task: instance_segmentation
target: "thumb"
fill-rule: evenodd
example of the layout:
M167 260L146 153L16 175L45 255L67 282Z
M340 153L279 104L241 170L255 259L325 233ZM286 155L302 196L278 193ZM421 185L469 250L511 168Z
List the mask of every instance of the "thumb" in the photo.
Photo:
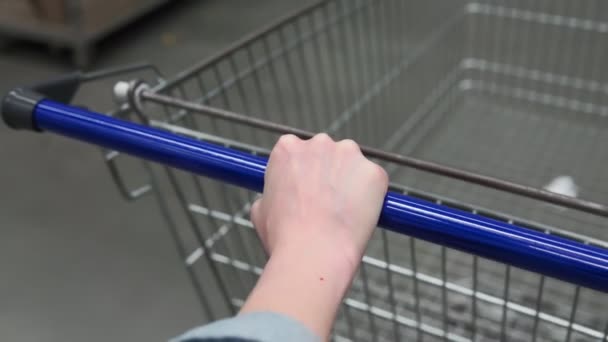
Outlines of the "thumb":
M265 227L262 209L262 197L258 197L252 205L250 211L250 218L254 226L258 232L258 234L262 235L264 230L265 230Z

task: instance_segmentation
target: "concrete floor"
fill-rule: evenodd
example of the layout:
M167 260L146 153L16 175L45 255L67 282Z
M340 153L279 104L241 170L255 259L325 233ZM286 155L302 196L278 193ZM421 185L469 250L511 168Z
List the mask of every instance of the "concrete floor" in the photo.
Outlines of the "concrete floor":
M0 341L113 341L162 341L200 323L202 315L173 246L151 198L132 203L125 202L119 195L107 172L97 148L50 135L15 132L0 125L0 274ZM263 1L233 0L183 0L170 5L122 31L100 45L93 69L145 60L154 63L166 74L171 75L228 44L244 34L305 3L297 0L267 0ZM43 46L9 41L0 50L0 95L15 86L44 79L70 70L69 57L60 52L53 55ZM78 97L78 102L87 104L90 108L105 109L111 104L97 95L110 93L109 84L89 85ZM170 48L163 44L163 35L173 37Z
M0 255L0 341L105 341L109 340L162 341L202 322L203 316L168 233L151 196L130 204L124 201L113 184L97 148L55 136L11 131L0 124ZM588 146L603 146L597 135L575 129L579 123L595 128L592 121L571 122L569 109L561 116L552 108L550 117L536 107L519 107L519 100L497 107L490 96L469 95L461 101L447 95L451 106L430 106L427 111L418 111L420 103L452 67L453 46L459 51L458 39L449 44L438 44L439 50L426 48L432 58L421 57L394 90L384 90L383 106L396 108L392 117L402 119L402 112L417 113L427 121L412 121L417 134L408 134L398 152L541 187L558 174L569 174L590 183L577 182L585 199L605 178L593 164L606 159L604 154L583 144L583 134L590 138ZM94 69L146 60L158 66L166 75L172 75L284 13L313 0L181 0L148 17L100 44ZM463 182L454 182L405 169L390 179L423 190L530 219L581 230L578 223L571 225L555 213L555 207L507 196L503 199L491 191L483 192ZM61 52L50 54L44 46L24 43L10 43L0 48L0 95L15 86L40 80L69 71L69 56ZM415 17L407 35L386 45L399 59L405 46L413 54L423 42L420 35L449 13L456 2L411 1L416 10L404 12ZM581 294L576 322L603 331L605 304L595 296ZM422 321L440 327L445 314L439 289L431 281L420 287L425 306ZM102 111L111 107L111 80L88 86L79 93L76 103ZM493 61L509 55L516 66L520 58L496 48L492 36L505 22L483 19L488 39L475 39L478 57ZM503 295L502 266L479 263L478 289L499 297ZM570 285L558 288L547 285L554 294L542 296L548 313L567 319L570 314ZM440 274L439 247L417 241L418 270L429 275ZM452 280L469 287L470 256L451 251L448 260L460 263L461 269L449 266ZM409 283L403 279L395 285L403 315L413 314ZM404 253L402 236L393 235L390 260L409 268L409 253ZM531 319L518 330L515 316L507 325L497 324L485 326L488 339L498 339L497 330L506 326L516 334L532 327ZM376 269L371 284L380 301L387 301L385 275ZM467 298L450 295L446 301L454 317L469 319L461 303ZM526 303L534 289L514 284L509 296L517 303ZM359 114L385 125L386 136L394 136L391 120L376 120L375 106L368 105ZM361 57L364 72L382 69L364 63L379 60L372 49ZM296 87L278 90L281 100L296 105ZM357 331L369 337L368 315L355 316ZM502 133L519 133L518 143L498 145ZM590 235L605 240L604 221L597 220ZM476 311L480 318L503 309L490 306ZM288 124L299 125L297 106L293 106ZM534 48L520 50L531 62L544 59L533 57ZM578 46L568 54L566 49L560 58L567 61L580 50ZM327 49L339 55L348 51L338 44ZM565 335L565 331L547 324L545 331ZM381 243L369 249L381 260ZM537 132L524 118L542 123ZM355 282L355 295L362 293L362 282ZM589 198L605 204L605 191L598 197ZM344 89L336 76L334 90ZM563 95L562 86L548 91ZM519 277L512 271L510 285ZM485 135L474 131L487 126ZM552 144L541 136L558 139ZM440 119L449 112L452 121ZM567 96L579 96L578 89ZM399 96L407 92L406 102ZM359 61L349 57L341 61ZM560 126L564 134L555 133ZM471 326L463 320L461 327ZM544 222L548 216L556 220Z

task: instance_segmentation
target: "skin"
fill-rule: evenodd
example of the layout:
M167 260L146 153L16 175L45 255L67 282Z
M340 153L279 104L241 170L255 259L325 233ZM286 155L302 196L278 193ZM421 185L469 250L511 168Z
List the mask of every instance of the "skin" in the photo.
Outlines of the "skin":
M328 339L339 306L354 277L368 242L377 223L388 184L387 174L381 167L365 158L356 143L351 140L335 142L326 134L320 134L305 142L292 135L287 135L280 138L271 153L265 177L265 185L262 197L255 202L251 210L251 218L270 258L258 282L242 308L241 313L265 311L277 312L291 317L301 322L323 339Z

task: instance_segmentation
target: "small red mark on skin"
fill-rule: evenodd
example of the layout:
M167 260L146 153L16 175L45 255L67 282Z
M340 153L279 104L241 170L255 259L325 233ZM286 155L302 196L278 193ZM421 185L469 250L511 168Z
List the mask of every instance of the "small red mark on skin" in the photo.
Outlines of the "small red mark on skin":
M322 277L319 278L321 282L322 281L325 279Z

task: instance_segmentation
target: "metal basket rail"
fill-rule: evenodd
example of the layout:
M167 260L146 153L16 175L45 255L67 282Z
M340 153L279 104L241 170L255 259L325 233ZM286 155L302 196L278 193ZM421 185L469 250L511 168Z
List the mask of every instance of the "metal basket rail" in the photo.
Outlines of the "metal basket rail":
M328 131L337 138L349 137L376 148L475 171L539 188L561 173L573 175L583 190L583 197L606 203L602 142L606 140L605 71L601 59L605 50L605 5L598 1L538 3L510 1L451 2L441 1L414 2L333 1L316 4L250 36L167 82L155 93L184 100L182 105L148 98L176 119L195 115L198 126L234 142L269 148L277 135L261 133L260 127L234 126L217 120L197 116L196 103L312 131ZM444 338L446 330L474 339L601 339L605 326L601 319L606 303L595 302L592 294L579 294L580 290L504 266L485 262L420 242L413 242L415 253L398 252L407 241L379 234L372 242L370 253L382 264L412 265L407 269L438 279L454 279L454 284L509 300L480 307L476 299L437 283L413 280L404 292L423 295L424 306L435 308L423 311L420 302L409 303L412 315L403 315L416 331ZM458 199L458 208L487 208L483 214L557 234L589 243L605 241L605 219L527 199L395 165L385 164L394 182L409 184L432 200L443 197ZM401 309L391 285L394 271L389 268L385 275L362 275L353 308L364 315L348 326L349 309L341 321L344 336L368 339L390 330L393 336L414 336L389 329L372 328L385 320L379 312L390 313ZM154 104L145 111L157 126L170 128L164 116L154 116ZM463 319L454 306L473 315L470 320ZM177 126L200 130L186 122L178 122ZM477 328L478 317L492 316ZM374 283L384 294L373 297ZM370 309L371 303L398 303L381 306ZM348 334L356 325L360 334ZM527 309L516 310L518 304Z
M516 2L333 2L316 4L252 35L167 82L155 92L181 99L190 104L201 104L314 131L329 131L336 137L350 137L377 148L484 173L540 188L559 170L581 174L576 178L592 183L585 186L584 197L605 203L601 168L602 152L597 149L605 138L604 75L601 63L604 4L596 1L577 6L566 2L547 4ZM601 339L606 327L601 317L606 303L594 302L594 295L548 279L417 241L379 233L370 246L370 254L338 326L340 334L355 339L373 339L388 332L389 340L409 336L430 336L475 339ZM446 178L387 164L394 182L410 184L427 199L458 198L456 206L512 222L525 222L526 226L572 238L574 233L585 243L605 241L603 218L563 209ZM209 118L199 118L193 108L155 102L176 119L193 114L200 128L189 126L191 134L201 129L225 138L224 143L269 148L277 136L244 125L236 126ZM496 139L501 128L516 124L517 128L527 127L523 134ZM464 138L478 135L477 128L489 125L493 129L471 144ZM565 140L582 139L578 151L558 142L560 133ZM535 148L521 158L507 168L505 162L528 148ZM165 117L150 115L161 126L170 129ZM583 169L585 155L599 166ZM446 130L446 124L455 120L458 130ZM183 133L188 132L188 122L177 122ZM575 49L576 42L588 42L587 49ZM485 113L498 122L482 122ZM397 276L399 268L386 266L409 265ZM576 119L572 131L564 125ZM574 47L557 52L561 44ZM413 252L403 251L403 245L413 247ZM482 301L476 291L488 294ZM509 151L509 143L521 143ZM543 40L553 41L548 50ZM467 151L479 159L466 158ZM226 248L222 255L233 255ZM529 159L544 156L534 163Z
M520 226L537 238L572 243L586 251L606 252L608 236L602 206L593 203L608 203L608 183L603 166L608 157L602 146L608 141L607 72L602 56L608 51L606 5L600 0L538 2L510 1L337 0L314 3L252 34L213 57L153 87L132 84L127 103L113 114L186 137L217 144L255 156L243 158L257 166L281 132L292 130L304 137L311 132L328 131L335 139L352 138L365 145L391 174L393 196L406 195L409 201L502 227ZM407 232L422 239L378 229L371 241L358 276L345 302L335 326L335 340L427 340L482 341L490 340L581 341L608 341L607 296L592 289L546 277L547 273L527 265L528 259L501 259L505 264L459 251L458 236L424 234L431 226L427 225ZM157 197L209 320L236 311L254 284L267 259L247 217L255 193L168 167L159 168L146 163L135 178L149 177L150 184L128 190L120 151L105 154L122 192L133 199L150 192ZM159 161L158 155L129 145L123 140L106 141L108 134L80 135L78 119L65 127L60 111L87 116L87 112L47 101L39 108L43 128ZM574 177L586 201L535 191L561 173ZM161 158L163 163L215 176L193 164ZM257 191L260 184L240 179L231 168L227 180ZM592 281L583 285L599 288L605 283ZM131 130L148 132L145 127L127 125ZM412 225L411 216L401 224ZM103 116L92 121L107 122ZM401 161L394 154L408 156ZM565 272L577 272L579 265Z
M378 224L399 234L404 234L492 259L598 290L608 292L608 249L598 248L516 226L413 198L388 192ZM2 111L19 114L32 123L31 129L49 131L109 148L120 150L136 156L233 184L248 190L260 192L263 187L266 160L249 154L212 145L123 121L75 107L60 104L23 91L16 91L7 97ZM366 271L364 266L361 271L364 301L355 301L358 282L353 288L354 294L345 303L364 304L370 314L378 311L391 314L394 325L398 322L396 312L382 310L382 306L371 308L372 287L381 285L365 275ZM249 254L242 261L235 257L235 252L247 253L251 251L229 249L232 261L227 263L243 271L258 273L260 269L253 266L254 254ZM373 258L374 250L373 242L367 257L367 262L391 272L391 266L388 262L389 241L385 231L381 231L385 261ZM218 229L219 236L205 241L204 245L211 250L218 239L227 239L228 229ZM446 248L442 247L443 288L447 287ZM200 214L212 216L213 210L190 204L189 209ZM206 251L201 249L197 256L190 256L186 261L192 263ZM7 122L15 124L15 116L7 115ZM224 221L237 221L224 214ZM224 291L231 282L221 284ZM403 275L408 274L402 270L393 273ZM579 285L574 299L578 301ZM238 305L234 298L229 297L231 302ZM507 265L507 279L511 271ZM248 209L249 201L241 211ZM184 195L178 193L182 203ZM420 269L427 265L419 264ZM417 277L418 272L411 273Z

